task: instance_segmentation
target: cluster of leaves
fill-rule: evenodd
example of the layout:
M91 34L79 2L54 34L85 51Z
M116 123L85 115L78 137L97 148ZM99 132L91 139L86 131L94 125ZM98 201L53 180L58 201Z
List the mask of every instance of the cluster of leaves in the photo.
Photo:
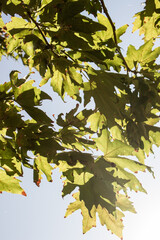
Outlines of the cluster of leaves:
M159 121L160 99L160 79L159 66L156 61L160 54L160 47L154 48L155 39L159 36L160 3L158 0L146 1L145 10L135 15L134 30L140 29L140 33L144 35L144 43L138 50L132 45L128 46L126 57L124 57L118 44L121 42L120 38L128 28L127 24L116 30L103 0L10 0L6 1L0 0L1 13L0 24L0 56L9 56L15 59L20 59L24 65L29 67L30 72L24 79L19 79L17 71L11 71L10 76L10 81L0 85L0 191L4 191L26 195L25 191L21 187L19 178L23 176L23 168L27 167L33 170L34 182L39 186L44 173L48 181L52 181L51 173L53 169L52 163L61 170L64 181L62 196L72 193L78 187L78 192L73 195L75 201L69 205L65 217L81 208L83 219L83 233L96 225L96 213L98 213L100 222L120 238L122 237L124 211L136 212L127 194L127 190L146 192L134 173L147 170L152 173L151 168L145 165L145 159L152 150L153 144L160 145L160 128L156 125ZM41 90L41 86L49 82L54 91L63 99L68 95L77 102L77 106L64 116L60 114L56 120L56 124L39 107L45 99L51 100L50 96ZM42 77L39 87L34 87L34 80L29 80L32 69L36 69ZM11 16L11 21L4 24L3 19L4 14ZM89 102L94 102L94 110L87 107ZM80 104L82 111L78 110ZM21 115L25 112L25 118Z

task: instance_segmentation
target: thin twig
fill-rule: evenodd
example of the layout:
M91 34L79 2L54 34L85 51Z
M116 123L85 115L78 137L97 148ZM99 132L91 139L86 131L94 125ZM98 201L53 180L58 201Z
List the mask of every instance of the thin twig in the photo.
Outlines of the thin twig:
M60 51L64 54L74 62L76 62L75 59L72 58L69 54L64 51L66 50L62 50Z
M27 13L29 17L36 26L38 29L46 44L49 48L51 47L46 38L39 25L34 19L31 15L30 11L28 10L27 9Z
M107 9L103 0L100 0L103 10L109 21L112 27L114 37L115 45L117 46L118 45L117 40L116 33L116 29L114 24L109 14Z
M39 31L47 46L52 52L53 53L55 57L59 57L60 56L53 51L53 46L50 44L48 42L42 30L39 25L36 21L31 15L30 11L28 10L27 9L27 13L29 17L36 26L37 27Z
M27 13L29 17L34 23L38 29L46 44L49 49L51 49L51 50L56 57L61 57L53 51L53 48L51 44L49 44L42 30L39 25L34 19L31 15L32 14L28 11L30 10L27 10ZM72 58L69 54L64 51L66 50L61 50L62 53L66 55L66 57L70 58L71 60L77 64L76 60Z
M114 40L116 47L116 49L120 56L123 61L124 64L127 70L127 72L134 72L135 74L135 71L132 71L129 67L121 51L120 52L120 47L118 45L116 34L116 29L114 24L111 18L105 5L104 0L100 0L103 10L109 21L111 25L113 32Z

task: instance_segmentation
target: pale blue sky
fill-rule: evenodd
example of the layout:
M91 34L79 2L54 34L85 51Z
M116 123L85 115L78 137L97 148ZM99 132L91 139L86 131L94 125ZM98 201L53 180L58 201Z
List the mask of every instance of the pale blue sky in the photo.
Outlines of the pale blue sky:
M65 210L68 204L72 199L71 197L67 197L63 200L61 197L62 183L60 176L57 170L53 170L53 183L48 183L44 176L44 178L39 189L33 182L32 175L32 171L26 169L23 180L22 186L25 190L27 194L27 197L12 194L4 193L0 195L0 204L1 208L0 213L0 235L2 240L54 240L52 239L61 240L65 239L74 240L98 240L117 240L118 238L107 231L105 227L101 227L99 223L97 228L94 228L84 235L82 233L82 217L80 212L74 213L66 219L64 219ZM143 240L158 239L159 235L160 195L160 151L156 149L156 154L155 159L152 155L148 158L147 163L155 168L156 181L154 180L150 174L139 174L140 178L144 186L148 192L148 195L137 193L132 193L132 199L138 213L137 214L127 213L124 223L125 227L124 232L124 240ZM138 46L140 43L138 33L131 34L131 29L133 20L132 16L142 8L141 4L142 0L105 0L106 4L109 10L111 16L116 23L117 28L127 23L130 25L127 36L123 37L124 41L122 47L125 53L126 48L130 43ZM11 70L16 69L22 72L23 77L28 71L22 67L20 63L4 59L0 63L1 77L1 81L8 81L8 75ZM53 102L44 104L45 109L50 115L59 113L65 111L72 106L72 102L71 102L64 106L55 93L53 96ZM37 81L40 81L39 76L35 75ZM53 92L47 87L47 91Z

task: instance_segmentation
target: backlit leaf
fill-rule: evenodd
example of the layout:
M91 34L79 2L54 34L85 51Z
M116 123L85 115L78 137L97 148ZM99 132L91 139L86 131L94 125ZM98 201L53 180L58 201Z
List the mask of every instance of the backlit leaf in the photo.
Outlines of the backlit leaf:
M20 194L24 195L23 193L23 189L21 188L19 182L20 184L20 180L19 180L14 177L12 177L6 174L6 172L2 170L0 170L0 191L4 192L2 191L4 191L12 193Z

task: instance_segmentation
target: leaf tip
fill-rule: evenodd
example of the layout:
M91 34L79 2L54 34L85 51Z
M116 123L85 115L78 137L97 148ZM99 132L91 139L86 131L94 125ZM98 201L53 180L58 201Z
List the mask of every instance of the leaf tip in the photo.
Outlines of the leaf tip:
M35 182L38 187L40 186L41 180L42 179L37 179L39 180Z
M23 190L21 194L21 195L26 196L27 196L26 192Z
M136 152L140 151L138 150L140 149L135 149Z

